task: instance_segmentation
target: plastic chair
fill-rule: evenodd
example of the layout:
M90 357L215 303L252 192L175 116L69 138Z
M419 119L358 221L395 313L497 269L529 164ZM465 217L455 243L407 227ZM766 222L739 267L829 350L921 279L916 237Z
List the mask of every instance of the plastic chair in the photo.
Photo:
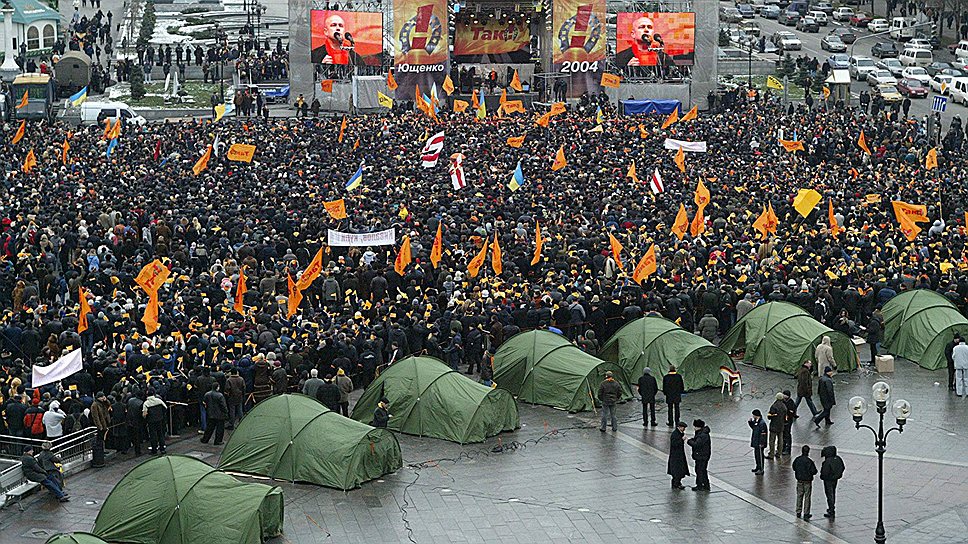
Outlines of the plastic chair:
M723 393L728 389L730 395L733 395L733 391L734 385L737 385L739 390L739 394L742 395L742 383L740 371L735 371L727 367L723 366L720 369L721 376L723 377L723 381L721 389L721 393Z

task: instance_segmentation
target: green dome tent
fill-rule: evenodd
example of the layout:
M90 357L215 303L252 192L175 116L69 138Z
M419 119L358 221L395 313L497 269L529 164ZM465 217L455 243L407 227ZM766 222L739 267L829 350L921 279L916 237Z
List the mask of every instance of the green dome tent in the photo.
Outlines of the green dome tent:
M694 390L721 385L722 379L719 369L723 366L735 370L735 366L727 353L716 347L704 338L689 332L663 317L647 316L628 323L618 330L601 349L599 355L602 359L618 364L623 370L628 383L636 383L646 367L651 368L661 385L661 376L667 372L670 364L675 366L684 379L686 390Z
M392 417L389 422L389 428L409 434L432 437L460 443L481 442L504 431L511 431L520 426L517 409L513 398L507 391L488 387L474 381L455 371L438 359L429 357L409 357L388 366L367 389L354 407L352 418L365 423L372 422L374 412L382 396L390 401Z
M745 360L755 366L794 375L805 360L813 360L815 347L822 341L823 336L830 336L835 360L840 371L854 370L858 364L857 352L850 338L841 332L835 331L817 321L799 306L784 302L771 302L755 307L732 327L720 344L721 349L728 352L745 347Z
M929 290L915 290L902 293L889 300L882 309L884 320L884 335L883 344L891 353L910 360L929 370L935 370L946 367L945 346L952 341L954 334L968 335L968 321L955 306L945 296Z
M278 395L260 402L244 417L224 448L218 466L219 470L253 474L289 481L301 481L346 490L357 487L362 483L399 469L403 463L398 441L393 433L354 421L327 409L315 399L302 395Z
M282 490L276 487L255 483L243 483L195 458L178 455L169 455L148 460L135 467L119 481L103 503L95 521L93 533L107 542L133 544L260 544L263 540L282 534L284 504Z
M520 333L506 340L494 356L494 379L499 387L507 390L524 402L546 405L574 412L590 410L595 406L598 388L607 371L612 371L617 382L621 383L624 399L632 398L621 368L616 364L604 361L586 353L560 335L546 331L530 331Z
M108 544L107 542L92 534L83 532L74 532L72 533L64 533L55 535L49 538L45 544Z

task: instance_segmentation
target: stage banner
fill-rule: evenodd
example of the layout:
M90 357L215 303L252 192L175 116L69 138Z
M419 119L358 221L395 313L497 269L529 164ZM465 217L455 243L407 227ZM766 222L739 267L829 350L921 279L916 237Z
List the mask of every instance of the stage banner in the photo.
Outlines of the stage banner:
M555 71L568 75L568 97L578 97L586 91L597 93L600 89L601 75L605 68L606 40L606 0L554 0L553 5L553 62Z
M328 245L336 247L342 247L353 246L357 247L394 245L395 241L395 229L391 228L386 230L369 233L346 233L330 229L328 229Z
M663 68L673 66L690 66L694 64L695 50L695 14L690 12L661 13L657 12L621 12L617 14L616 65L621 68L629 66L658 66Z
M415 87L419 85L422 93L429 95L431 87L435 84L439 90L447 73L449 61L447 0L394 0L394 35L396 42L394 62L395 68L394 75L397 83L396 98L400 100L413 100Z
M379 66L383 49L382 34L382 12L359 12L311 10L311 62L315 64L331 64L361 66L366 65Z
M529 23L522 21L501 24L499 21L489 20L483 23L461 22L457 24L455 33L454 54L459 62L518 63L526 63L530 61L530 44L531 36Z

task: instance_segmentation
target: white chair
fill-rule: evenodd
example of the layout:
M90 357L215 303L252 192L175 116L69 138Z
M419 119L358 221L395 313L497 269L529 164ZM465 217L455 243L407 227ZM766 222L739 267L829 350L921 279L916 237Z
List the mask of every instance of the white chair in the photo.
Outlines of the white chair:
M723 393L728 389L730 395L733 395L734 384L738 386L739 394L742 395L742 383L740 371L735 371L727 367L723 366L719 368L723 381L721 389L721 393Z

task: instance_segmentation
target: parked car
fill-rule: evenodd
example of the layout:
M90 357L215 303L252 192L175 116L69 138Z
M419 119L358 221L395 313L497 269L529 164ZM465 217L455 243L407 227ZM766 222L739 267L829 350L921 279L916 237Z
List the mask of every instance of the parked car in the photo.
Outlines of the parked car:
M904 79L914 79L919 81L926 85L930 82L931 77L923 67L911 66L906 68L902 71L901 76Z
M882 69L875 69L867 74L866 80L869 85L873 87L880 85L897 85L897 80L890 71Z
M934 75L929 85L932 90L942 94L948 94L954 77L952 76L939 73Z
M777 20L779 24L787 26L795 26L800 18L799 13L791 11L783 11L779 16Z
M750 0L749 4L750 4L754 11L754 12L759 13L766 4L765 0Z
M804 32L813 33L818 33L820 29L819 23L813 18L809 16L804 17L800 18L796 25L797 30Z
M893 41L888 41L884 42L878 42L873 45L871 52L872 56L879 58L896 58L899 54L897 47Z
M737 23L742 21L743 19L742 15L737 8L731 7L722 7L720 10L720 21L727 23Z
M937 75L943 75L950 76L954 78L966 77L968 73L964 71L954 67L942 70Z
M949 48L952 54L959 59L968 58L968 40L962 40L953 46L953 49L950 45Z
M897 90L902 95L911 98L925 98L928 94L928 89L926 85L919 80L915 79L903 78L897 84Z
M762 8L760 12L760 16L766 19L778 19L781 12L780 8L774 5L767 5Z
M752 6L753 5L747 4L737 4L736 8L740 13L743 18L751 18L755 17L755 11Z
M854 14L853 9L848 7L842 7L835 9L832 13L832 17L834 21L844 22L849 20Z
M857 12L848 19L850 25L855 27L862 28L866 28L872 19L873 18L862 12Z
M915 39L926 40L932 50L940 49L941 45L941 41L939 37L932 31L926 32L919 30L916 34Z
M952 69L952 64L945 62L937 61L932 63L925 67L925 69L929 75L933 76L943 70Z
M888 32L890 28L890 25L886 19L879 18L875 19L872 19L867 25L868 30L873 33L877 33Z
M873 96L880 96L886 103L890 104L896 102L901 101L903 98L897 90L896 85L879 85L873 88Z
M831 32L839 37L844 43L848 44L852 44L856 40L856 36L850 29L846 28L838 28L831 31Z
M748 35L758 37L761 35L761 29L758 23L754 21L743 21L739 26L740 29L744 31Z
M837 53L827 58L826 62L831 69L849 69L849 61L850 57L846 54L842 53Z
M847 47L839 37L833 34L829 34L821 39L820 44L822 50L834 52L846 52Z
M932 50L932 46L930 41L925 38L913 38L905 44L905 48L919 48L923 49Z
M811 7L815 10L823 12L829 16L833 13L834 9L833 5L829 2L814 2Z
M865 81L868 73L877 69L872 58L864 56L854 56L850 58L849 65L849 69L851 77L858 81Z
M794 50L798 50L802 49L802 43L796 35L789 31L780 30L774 33L772 40L775 45L782 51Z
M885 69L889 71L896 77L900 77L901 72L903 71L904 67L896 58L886 58L875 64L879 68Z

